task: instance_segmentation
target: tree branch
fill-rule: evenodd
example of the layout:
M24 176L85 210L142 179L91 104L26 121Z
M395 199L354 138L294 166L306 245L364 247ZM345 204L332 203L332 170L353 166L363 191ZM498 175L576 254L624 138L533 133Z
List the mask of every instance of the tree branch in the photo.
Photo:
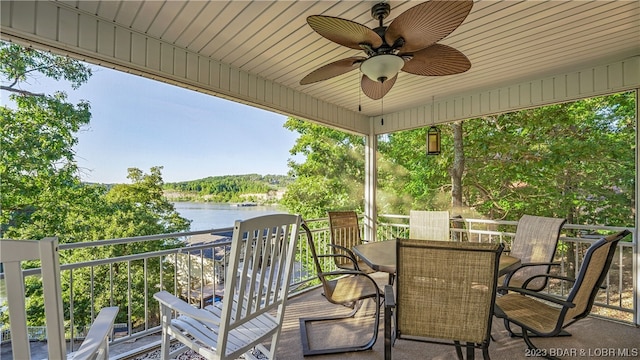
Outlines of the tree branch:
M3 90L16 93L23 95L32 96L44 97L46 95L42 93L39 93L41 94L31 92L26 90L17 89L10 87L2 85L1 87L0 85L0 89Z

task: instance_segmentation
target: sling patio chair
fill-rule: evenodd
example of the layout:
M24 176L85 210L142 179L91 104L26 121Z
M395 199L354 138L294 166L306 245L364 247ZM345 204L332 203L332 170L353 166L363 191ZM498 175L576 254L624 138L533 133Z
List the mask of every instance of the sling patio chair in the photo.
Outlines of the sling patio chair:
M207 359L236 359L242 355L246 359L254 359L263 358L274 359L282 326L289 289L301 217L297 215L281 214L273 214L235 222L232 240L229 264L226 270L224 299L200 310L164 290L153 295L161 305L161 323L162 327L161 354L162 359L169 359L190 348ZM174 337L180 342L186 345L177 349L170 353L170 337ZM270 339L269 348L262 343ZM172 315L174 311L179 314L175 319Z
M18 240L0 239L0 261L3 265L6 285L7 290L7 298L12 352L13 358L22 360L31 358L28 334L25 300L25 288L24 277L21 262L31 260L40 260L44 303L48 355L50 359L109 359L109 348L108 339L111 334L116 316L118 312L118 307L107 307L102 309L92 323L90 329L78 350L67 355L65 337L58 243L58 237L48 237L41 240Z
M463 358L462 347L466 348L467 359L473 359L477 348L482 349L484 359L489 359L488 349L491 339L490 334L496 293L499 258L503 249L503 244L435 241L426 240L398 239L396 251L397 262L396 283L397 294L394 298L394 288L387 284L384 291L385 301L384 327L385 337L385 359L391 359L392 347L397 339L401 339L439 344L454 345L459 359Z
M356 211L328 211L330 230L331 247L334 254L343 255L334 257L336 267L347 270L356 270L368 273L375 272L370 267L355 255L352 251L352 247L363 243L360 233L360 228Z
M526 344L533 354L541 353L532 342L530 337L551 337L559 335L564 329L579 320L586 317L590 313L596 297L608 273L618 242L631 233L627 229L618 233L601 239L592 244L587 251L576 279L567 278L563 276L546 274L536 275L532 278L525 280L522 287L507 287L508 293L498 298L495 305L495 316L503 319L507 330L513 335L510 328L510 323L522 327L522 336ZM570 282L574 284L565 300L545 293L528 290L528 282L542 277ZM550 359L557 359L551 356L544 356Z
M517 226L516 233L509 252L510 255L521 260L521 264L518 268L501 278L503 286L522 287L523 281L537 275L548 274L550 270L551 266L556 266L560 264L553 261L556 251L560 232L567 219L527 215L523 215L520 219ZM528 282L527 289L534 291L540 291L546 287L547 283L547 277L538 277Z
M450 228L450 215L448 211L424 211L410 210L409 231L409 238L411 239L448 241L451 239Z
M311 231L304 222L302 227L306 233L308 247L313 259L316 272L322 286L325 298L331 303L352 308L350 312L344 315L309 318L299 318L303 352L303 356L340 353L369 350L373 347L377 339L380 314L380 291L374 279L361 270L341 270L325 272L323 268L324 260L345 255L335 254L317 255ZM363 302L369 298L375 302L375 311L371 337L363 343L349 346L341 346L326 348L311 348L311 342L309 326L315 323L331 324L340 327L340 321L353 319L362 307Z

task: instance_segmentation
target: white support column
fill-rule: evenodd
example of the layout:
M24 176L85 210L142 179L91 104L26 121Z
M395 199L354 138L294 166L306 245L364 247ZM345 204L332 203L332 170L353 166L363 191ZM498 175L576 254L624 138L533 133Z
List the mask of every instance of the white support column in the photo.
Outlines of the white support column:
M635 276L635 293L633 299L633 304L635 311L635 324L640 326L640 245L640 241L638 238L638 229L639 223L637 211L636 210L635 223L635 230L633 235L635 243L633 248L634 254L633 269ZM639 173L640 169L639 160L640 133L638 127L640 124L640 88L635 88L635 119L636 137L635 172L635 199L636 209L640 199L639 190L640 192L640 178Z
M368 241L376 241L377 225L377 209L376 202L377 180L377 138L372 119L369 133L365 138L365 173L364 196L364 239Z

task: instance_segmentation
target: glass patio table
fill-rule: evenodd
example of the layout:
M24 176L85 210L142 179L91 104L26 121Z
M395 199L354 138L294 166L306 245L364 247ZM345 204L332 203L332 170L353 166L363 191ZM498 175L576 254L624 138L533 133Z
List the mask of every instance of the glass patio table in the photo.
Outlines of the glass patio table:
M357 245L352 248L353 252L365 262L368 266L377 271L386 272L392 275L396 272L396 239L366 243ZM506 254L502 254L499 260L499 276L505 275L519 267L521 263L520 259Z

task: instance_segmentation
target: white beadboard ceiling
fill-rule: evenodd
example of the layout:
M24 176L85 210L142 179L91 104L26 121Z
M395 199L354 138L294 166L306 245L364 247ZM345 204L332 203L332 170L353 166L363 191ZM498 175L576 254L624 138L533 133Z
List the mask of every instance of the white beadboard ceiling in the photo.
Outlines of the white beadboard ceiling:
M491 89L562 73L624 60L640 55L640 0L606 1L547 1L485 0L475 1L472 11L459 28L439 42L462 51L471 61L473 67L466 73L442 77L424 77L401 72L393 88L381 102L368 99L359 89L359 72L355 71L318 83L303 86L298 83L306 74L323 65L342 58L364 54L359 51L340 46L318 35L306 23L306 16L318 14L344 18L375 28L378 22L370 17L371 6L380 1L168 1L103 0L99 1L55 1L56 6L118 25L142 35L217 61L319 100L369 117L380 115L383 106L385 113L397 112L423 105L435 99ZM390 1L391 13L385 24L420 1ZM14 13L11 21L16 22L20 18Z

